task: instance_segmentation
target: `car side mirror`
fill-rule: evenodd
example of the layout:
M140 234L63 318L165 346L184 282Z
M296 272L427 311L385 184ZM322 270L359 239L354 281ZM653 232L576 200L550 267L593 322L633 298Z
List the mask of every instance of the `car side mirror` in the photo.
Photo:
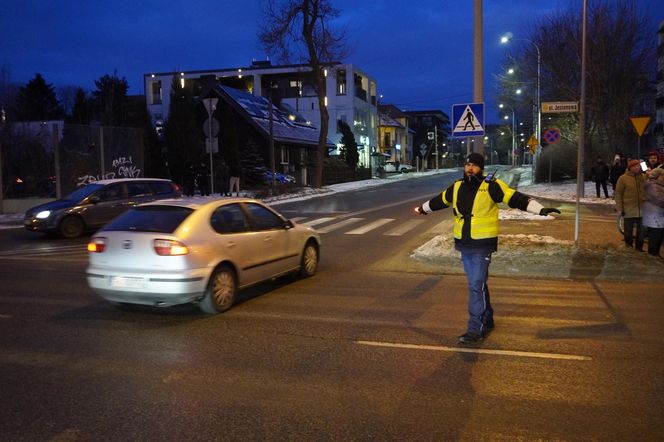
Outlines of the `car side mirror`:
M293 222L290 220L286 220L284 223L284 228L287 229L292 229L294 226Z
M89 202L93 204L97 204L100 200L100 197L95 195L96 196L92 196L89 198Z

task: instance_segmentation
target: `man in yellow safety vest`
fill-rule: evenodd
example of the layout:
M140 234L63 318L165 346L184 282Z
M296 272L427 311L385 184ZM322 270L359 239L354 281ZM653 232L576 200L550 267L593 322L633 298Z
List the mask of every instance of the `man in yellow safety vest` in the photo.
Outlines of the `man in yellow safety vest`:
M488 270L492 253L497 250L498 222L498 203L502 202L511 207L543 216L553 213L561 214L558 209L544 207L537 201L511 188L501 180L483 174L484 164L484 156L478 153L472 153L466 158L463 178L456 181L439 194L415 209L417 213L424 215L443 208L452 207L455 215L453 232L455 247L460 253L467 279L469 296L468 302L469 318L466 332L459 337L459 342L465 344L474 344L481 343L486 335L494 328L493 310L491 306L488 284Z

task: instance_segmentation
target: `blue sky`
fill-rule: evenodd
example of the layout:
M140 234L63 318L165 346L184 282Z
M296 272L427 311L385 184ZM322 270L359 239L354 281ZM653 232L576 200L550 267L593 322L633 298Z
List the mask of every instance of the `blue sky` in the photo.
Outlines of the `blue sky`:
M266 59L257 37L261 0L194 0L190 2L167 2L152 0L115 0L108 2L93 0L0 0L0 29L2 34L0 64L9 70L13 81L23 85L38 72L53 86L75 85L88 90L94 89L94 80L114 72L128 80L131 94L143 94L142 77L144 73L183 70L197 70L246 66L254 59ZM351 53L345 61L355 64L376 79L384 101L406 110L439 109L451 115L452 104L473 102L473 0L415 0L408 2L393 0L330 0L342 13L337 23L347 29ZM507 50L497 42L505 32L526 36L538 19L554 10L573 6L581 8L582 0L484 0L484 94L489 121L495 117L492 102L494 87L493 78ZM664 19L664 0L637 0L656 24Z

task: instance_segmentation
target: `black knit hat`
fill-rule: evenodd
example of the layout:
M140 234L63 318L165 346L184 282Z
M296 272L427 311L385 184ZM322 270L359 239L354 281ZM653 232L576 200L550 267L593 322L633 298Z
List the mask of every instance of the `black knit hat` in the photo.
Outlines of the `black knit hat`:
M473 152L466 157L465 163L470 163L474 164L483 170L484 168L484 156L478 153Z

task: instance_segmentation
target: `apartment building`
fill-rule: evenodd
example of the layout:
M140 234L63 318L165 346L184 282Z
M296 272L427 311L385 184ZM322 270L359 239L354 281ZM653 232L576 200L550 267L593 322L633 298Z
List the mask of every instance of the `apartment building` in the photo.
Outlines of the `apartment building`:
M409 116L394 105L388 104L379 106L380 116L380 129L379 144L380 152L384 154L388 160L408 164L413 164L413 137L415 132L411 127Z
M149 73L144 75L144 88L148 109L151 115L153 124L157 127L163 124L168 115L172 81L184 83L193 82L194 94L205 89L211 82L248 92L257 96L268 97L268 91L277 91L282 101L301 115L315 127L320 127L318 96L313 86L314 82L311 69L307 64L272 65L270 61L253 61L250 66L220 69L174 72ZM336 123L339 120L346 122L351 128L355 136L360 156L360 165L369 167L372 152L376 150L378 131L378 116L376 98L376 80L353 64L331 63L325 68L326 82L325 96L330 120L328 138L337 148L331 150L330 154L337 154L341 136Z

